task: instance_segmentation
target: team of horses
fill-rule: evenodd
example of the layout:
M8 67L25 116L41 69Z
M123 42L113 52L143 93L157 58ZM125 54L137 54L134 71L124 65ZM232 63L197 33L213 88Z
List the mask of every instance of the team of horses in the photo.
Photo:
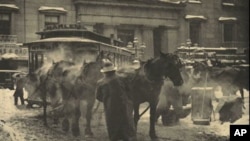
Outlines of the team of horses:
M100 70L103 64L103 59L110 59L106 56L101 52L94 62L87 63L84 61L80 67L73 62L67 61L60 61L52 64L50 68L45 72L41 73L38 72L27 76L27 88L33 85L33 89L28 93L32 94L36 93L42 100L44 111L44 122L47 126L46 116L48 103L47 100L49 97L51 106L54 110L55 123L59 117L63 117L62 127L64 131L68 131L71 127L72 133L76 136L80 134L79 124L79 120L83 112L81 109L81 104L85 101L86 112L85 116L86 120L85 135L93 136L93 133L91 129L91 120L95 103L95 90L97 81L103 76ZM130 88L130 93L133 97L134 113L134 120L136 127L141 116L139 112L140 104L147 102L149 103L150 113L150 127L149 134L152 140L157 138L155 129L155 125L157 118L158 111L157 107L160 91L166 79L172 83L174 87L183 85L183 74L180 70L182 66L182 63L178 55L169 53L160 53L160 56L150 59L146 62L142 62L140 68L129 71L124 67L118 70L117 73L120 77L124 77ZM201 72L200 65L198 65L197 70ZM73 119L70 126L69 118Z
M69 116L72 120L71 125L72 134L76 136L80 134L79 127L79 119L81 115L80 105L81 101L86 101L87 105L85 135L93 135L91 128L91 119L93 107L95 103L95 93L96 83L102 76L100 70L103 64L102 59L108 58L101 53L97 57L95 62L85 63L79 68L73 62L65 61L60 61L52 64L50 68L44 73L38 73L26 76L28 77L27 85L37 84L31 93L38 93L43 102L44 112L44 123L47 124L46 115L47 104L48 104L47 100L49 97L51 106L55 109L55 120L59 117L64 117L62 124L65 131L69 130L70 124L68 120ZM160 88L165 78L169 78L173 82L175 86L180 86L183 82L179 69L181 65L179 57L174 54L166 54L162 53L159 57L154 58L142 63L140 68L133 71L133 73L127 73L126 68L121 69L117 72L120 76L125 78L124 80L129 84L134 104L134 119L136 126L140 118L139 113L139 105L144 102L149 102L150 108L150 129L149 133L151 138L157 138L155 130L156 108Z

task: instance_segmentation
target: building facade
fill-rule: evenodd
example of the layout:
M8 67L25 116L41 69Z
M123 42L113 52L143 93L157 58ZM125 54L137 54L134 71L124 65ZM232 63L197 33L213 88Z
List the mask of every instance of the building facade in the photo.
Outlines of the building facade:
M192 44L198 44L198 46L209 47L249 47L249 40L248 42L249 34L249 0L189 0L185 9L184 14L181 20L182 25L181 32L185 34L180 37L183 44L187 38L191 39Z
M197 44L206 47L248 47L248 33L249 25L248 12L249 8L248 4L248 0L191 0L187 1L169 0L0 0L0 35L7 35L15 38L17 44L21 44L39 39L40 37L35 33L44 29L46 25L55 24L69 24L80 23L85 26L88 30L94 31L103 35L121 40L127 46L131 45L139 48L143 43L146 47L144 50L144 60L158 55L160 51L165 52L174 52L181 44L186 42L187 39L191 39L192 45ZM137 39L135 43L135 38Z

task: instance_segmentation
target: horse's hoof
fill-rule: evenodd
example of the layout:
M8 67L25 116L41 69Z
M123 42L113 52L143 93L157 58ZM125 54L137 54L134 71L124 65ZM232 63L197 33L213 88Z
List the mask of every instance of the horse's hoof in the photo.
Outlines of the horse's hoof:
M73 135L75 136L79 136L80 134L80 129L78 124L76 123L72 123L72 129L71 130Z
M85 129L85 137L90 138L94 136L93 132L89 129Z
M158 139L158 138L155 133L150 133L150 137L152 141L157 141Z
M69 121L66 119L65 118L62 122L62 129L64 132L68 132L69 130Z

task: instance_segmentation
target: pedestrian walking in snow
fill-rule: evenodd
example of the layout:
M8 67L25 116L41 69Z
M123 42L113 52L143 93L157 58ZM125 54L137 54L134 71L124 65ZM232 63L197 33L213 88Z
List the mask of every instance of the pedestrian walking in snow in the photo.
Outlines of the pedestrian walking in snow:
M21 104L24 105L24 94L23 90L25 83L24 84L24 79L20 77L22 76L18 75L16 77L16 87L13 97L14 95L14 104L17 105L18 105L18 98L20 98Z

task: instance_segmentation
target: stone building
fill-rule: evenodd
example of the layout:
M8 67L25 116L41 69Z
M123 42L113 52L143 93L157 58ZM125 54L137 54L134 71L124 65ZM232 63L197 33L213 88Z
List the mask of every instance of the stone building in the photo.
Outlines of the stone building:
M249 33L249 0L189 0L185 9L183 13L184 14L180 20L181 22L181 27L180 32L185 34L180 37L183 44L188 37L194 45L197 42L198 46L211 47L249 47L249 41L248 43Z
M185 43L189 37L194 45L195 42L200 46L210 47L233 46L248 47L248 35L249 23L247 14L249 6L243 3L249 0L191 0L187 1L169 0L0 0L0 34L16 36L17 43L23 43L33 41L41 38L34 33L43 30L46 25L53 24L70 24L79 22L89 30L123 41L125 47L131 44L137 47L144 43L146 47L144 51L144 58L147 59L159 54L160 50L164 52L174 52L181 43ZM133 42L136 37L137 42Z

